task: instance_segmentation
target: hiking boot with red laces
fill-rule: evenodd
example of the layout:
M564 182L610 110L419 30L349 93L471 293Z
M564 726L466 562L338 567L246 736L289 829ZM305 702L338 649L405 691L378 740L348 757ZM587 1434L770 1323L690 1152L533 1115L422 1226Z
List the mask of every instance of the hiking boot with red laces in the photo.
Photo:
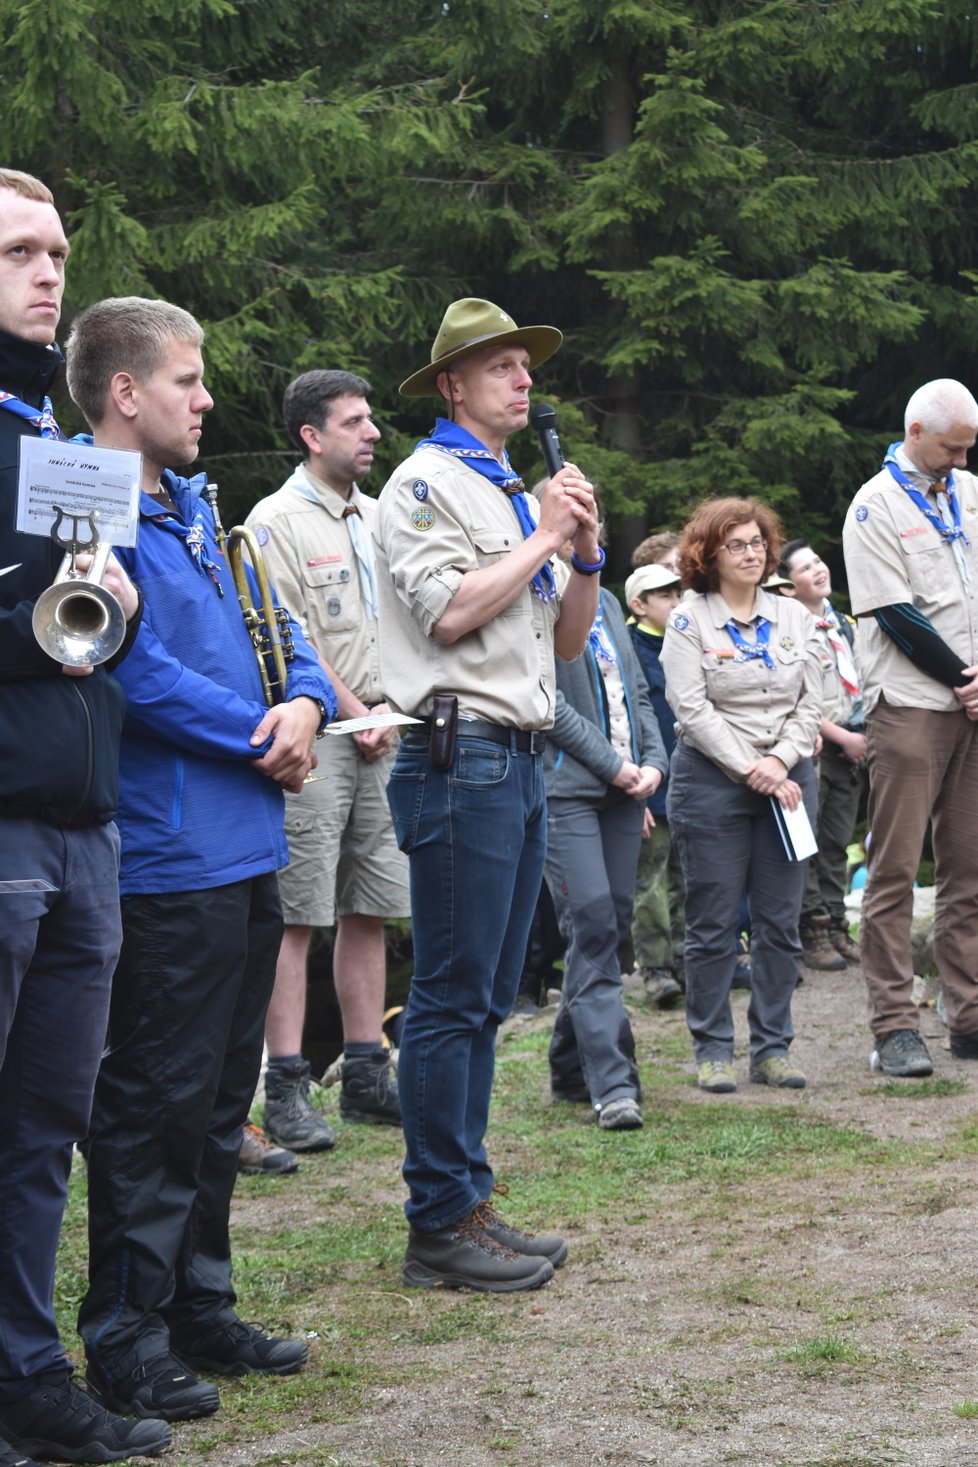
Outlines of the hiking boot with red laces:
M553 1277L554 1268L549 1259L519 1252L502 1244L489 1233L474 1210L460 1220L442 1229L426 1232L411 1228L402 1273L403 1282L411 1287L469 1289L477 1291L507 1293L538 1288Z
M238 1161L238 1172L244 1175L280 1175L294 1173L299 1167L298 1158L289 1150L270 1142L260 1128L248 1122L244 1127Z
M527 1232L508 1223L496 1211L488 1198L474 1208L473 1216L488 1235L498 1243L514 1252L537 1258L548 1259L555 1269L563 1265L568 1255L568 1246L563 1237L554 1233L536 1234Z

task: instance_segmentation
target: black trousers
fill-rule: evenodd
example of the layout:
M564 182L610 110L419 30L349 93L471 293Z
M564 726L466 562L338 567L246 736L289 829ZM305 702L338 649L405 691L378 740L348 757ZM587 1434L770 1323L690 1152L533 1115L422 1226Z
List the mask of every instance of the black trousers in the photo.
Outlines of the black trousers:
M265 1018L283 925L275 873L218 888L123 898L123 947L112 990L108 1050L98 1074L89 1142L89 1289L80 1309L79 1327L89 1359L110 1383L169 1348L169 1335L192 1334L199 1323L228 1313L234 1306L228 1222L241 1136L260 1072Z

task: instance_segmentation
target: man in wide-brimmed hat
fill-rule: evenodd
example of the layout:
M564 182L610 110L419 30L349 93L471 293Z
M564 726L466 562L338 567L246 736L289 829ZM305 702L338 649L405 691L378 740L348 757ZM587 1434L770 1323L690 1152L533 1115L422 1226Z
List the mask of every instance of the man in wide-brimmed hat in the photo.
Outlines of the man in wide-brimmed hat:
M407 1154L409 1240L403 1275L406 1284L506 1292L539 1287L567 1257L566 1243L556 1234L533 1236L505 1223L491 1207L494 1180L484 1147L498 1025L512 1007L543 867L546 829L541 752L556 700L554 653L570 660L582 650L595 614L601 553L592 486L572 463L560 468L532 508L505 452L508 435L527 426L532 370L558 350L562 334L547 325L519 328L508 314L486 300L464 299L448 307L428 364L401 385L403 395L441 397L445 415L392 476L381 496L375 525L383 690L391 707L423 719L404 738L387 791L396 833L410 860L415 970L400 1049L399 1081ZM569 539L574 547L569 571L554 562L555 551Z

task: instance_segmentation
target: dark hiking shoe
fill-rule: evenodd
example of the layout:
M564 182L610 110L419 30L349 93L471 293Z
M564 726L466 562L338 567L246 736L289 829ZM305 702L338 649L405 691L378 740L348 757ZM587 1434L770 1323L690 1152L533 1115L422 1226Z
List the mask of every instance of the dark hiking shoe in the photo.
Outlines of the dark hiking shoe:
M854 964L858 964L860 960L860 951L859 944L851 937L848 922L844 919L830 921L829 938L831 943L846 960Z
M335 1146L335 1134L326 1119L310 1100L310 1064L303 1061L294 1067L268 1066L265 1079L264 1130L277 1145L296 1152L326 1150Z
M196 1334L171 1334L174 1351L178 1357L196 1370L228 1376L240 1376L252 1373L287 1375L298 1372L308 1359L308 1349L304 1341L270 1336L259 1327L230 1316L200 1328Z
M171 1439L171 1430L163 1419L130 1420L110 1413L69 1376L53 1384L40 1384L24 1398L0 1406L0 1434L24 1455L74 1463L107 1463L133 1456L155 1456L165 1450Z
M834 944L830 937L828 914L813 916L801 924L800 937L803 951L802 958L806 966L817 971L842 971L847 965L845 957Z
M0 1438L0 1467L40 1467L40 1464L31 1459L24 1456L22 1452L9 1445Z
M926 1045L918 1030L908 1029L897 1029L878 1039L870 1058L871 1071L880 1071L893 1077L923 1077L933 1074L933 1065Z
M212 1384L199 1381L187 1367L170 1353L166 1352L140 1364L126 1374L111 1382L89 1361L87 1369L87 1383L92 1394L106 1406L123 1415L177 1421L196 1419L212 1414L218 1409L220 1402L218 1391Z
M299 1168L299 1161L292 1152L269 1141L259 1127L249 1123L244 1126L238 1161L238 1173L245 1175L280 1175L293 1173Z
M489 1200L484 1200L474 1209L473 1216L486 1234L507 1249L530 1257L549 1260L555 1269L563 1265L568 1255L568 1246L564 1238L557 1234L537 1234L526 1232L506 1222L495 1210Z
M554 1269L549 1259L517 1252L497 1241L483 1226L474 1211L448 1227L432 1232L411 1229L402 1272L403 1282L410 1287L471 1289L476 1291L507 1293L538 1288L552 1278Z
M965 1034L950 1033L950 1051L953 1056L960 1059L973 1060L978 1059L978 1032Z
M635 972L640 978L647 999L654 1008L667 1009L674 1007L681 1000L683 989L669 968L648 968L638 967Z
M402 1125L395 1066L388 1056L384 1056L351 1059L344 1056L341 1075L340 1116L347 1122Z

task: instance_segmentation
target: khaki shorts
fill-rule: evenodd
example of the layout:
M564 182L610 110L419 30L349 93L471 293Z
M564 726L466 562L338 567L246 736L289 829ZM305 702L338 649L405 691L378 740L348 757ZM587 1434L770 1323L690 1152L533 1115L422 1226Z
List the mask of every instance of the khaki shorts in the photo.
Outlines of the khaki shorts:
M393 753L371 764L364 760L352 736L328 736L316 744L319 763L316 773L326 777L306 784L299 795L286 794L285 828L289 847L289 865L278 874L285 924L331 927L338 916L354 914L388 919L410 915L407 859L396 846L385 788L395 757Z

